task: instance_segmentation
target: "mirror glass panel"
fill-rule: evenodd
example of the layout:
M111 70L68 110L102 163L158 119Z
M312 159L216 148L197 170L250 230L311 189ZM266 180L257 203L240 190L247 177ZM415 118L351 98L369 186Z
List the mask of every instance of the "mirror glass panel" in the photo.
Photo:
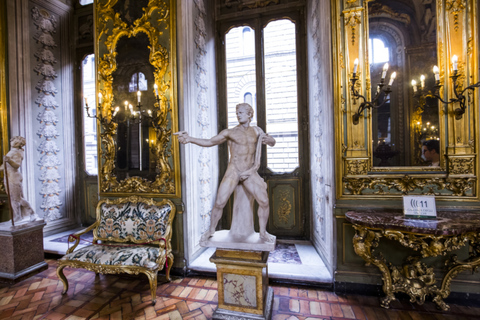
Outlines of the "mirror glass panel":
M437 64L436 33L435 0L408 0L396 1L376 0L369 3L369 56L372 96L376 94L377 86L384 72L385 64L389 63L385 81L388 82L392 73L396 72L397 77L392 85L392 91L389 95L380 99L387 100L382 106L372 111L372 162L374 167L428 166L439 165L439 160L423 153L422 144L429 140L436 140L428 142L429 146L439 146L439 106L436 100L420 99L414 94L412 80L416 81L418 91L423 83L426 92L433 87L434 81L432 67ZM421 75L425 75L425 81L421 81ZM439 158L440 149L437 154Z
M155 131L147 115L151 113L155 104L154 83L154 68L149 61L150 51L149 47L150 43L148 37L145 33L140 32L135 36L130 37L124 36L117 41L117 68L113 73L113 109L119 108L114 117L118 124L116 138L115 174L120 181L133 176L139 176L150 181L155 180L156 173L155 168L156 159L152 147L155 142Z

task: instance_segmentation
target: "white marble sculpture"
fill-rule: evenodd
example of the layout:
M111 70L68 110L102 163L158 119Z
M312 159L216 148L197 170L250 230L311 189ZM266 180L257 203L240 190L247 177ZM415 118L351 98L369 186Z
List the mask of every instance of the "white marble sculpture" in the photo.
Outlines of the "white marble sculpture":
M11 144L11 149L4 158L4 163L0 166L0 170L4 171L4 182L8 197L11 204L13 219L15 223L28 222L37 220L38 216L24 197L22 184L23 178L19 169L24 158L24 147L26 143L24 138L20 136L15 136L10 140Z
M231 230L219 241L226 242L239 242L255 244L275 244L275 237L266 231L269 212L269 204L266 184L257 171L260 165L261 149L262 143L273 147L276 142L274 138L264 133L262 129L256 126L249 126L253 115L253 109L248 103L243 103L236 106L236 112L239 124L233 128L223 130L217 135L209 139L203 139L190 137L187 132L183 131L175 133L178 137L180 143L185 144L192 143L204 147L211 147L226 142L228 143L230 154L230 160L224 176L219 186L215 203L211 213L210 228L203 233L200 243L204 243L215 234L215 230L230 196L234 193L234 205ZM253 200L258 202L259 233L254 233L253 212Z

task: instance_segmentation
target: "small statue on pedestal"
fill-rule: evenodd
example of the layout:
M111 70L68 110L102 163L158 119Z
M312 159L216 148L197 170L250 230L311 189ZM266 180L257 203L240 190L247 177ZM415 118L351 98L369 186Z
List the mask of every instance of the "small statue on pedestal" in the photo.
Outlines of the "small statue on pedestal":
M21 172L19 170L24 157L24 147L26 143L25 138L19 136L15 136L10 140L11 144L11 149L4 157L4 162L0 167L0 171L4 171L4 180L6 192L7 192L11 208L12 222L28 222L37 220L38 216L24 197L22 183L23 180Z
M262 129L256 126L249 126L253 115L253 109L247 102L236 105L236 112L239 124L233 128L223 130L217 135L209 139L202 139L190 137L187 132L183 131L175 133L178 137L179 142L183 144L193 143L203 147L211 147L226 142L228 143L230 154L230 160L224 176L219 186L215 204L211 214L210 227L203 235L200 241L204 242L214 235L216 227L221 217L224 208L230 196L234 193L234 203L232 225L229 235L232 240L242 242L254 234L253 223L253 200L258 201L259 233L259 241L266 243L275 243L275 237L269 234L266 230L269 212L269 204L266 184L257 172L260 165L261 149L262 143L273 147L276 142L274 138L264 133Z

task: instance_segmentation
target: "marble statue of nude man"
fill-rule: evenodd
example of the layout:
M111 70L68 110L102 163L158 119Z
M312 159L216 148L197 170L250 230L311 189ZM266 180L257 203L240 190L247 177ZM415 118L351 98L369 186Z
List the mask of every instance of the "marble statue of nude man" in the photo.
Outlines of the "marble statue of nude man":
M22 174L19 170L20 167L24 158L24 147L26 143L25 138L18 136L14 136L11 140L11 148L4 158L4 162L0 167L0 171L5 171L4 175L8 175L5 180L6 189L10 200L13 213L13 217L14 221L35 221L38 217L26 199L24 198L22 184L23 179Z
M206 230L202 236L201 241L205 241L212 236L221 217L223 209L227 203L229 198L239 185L243 185L246 192L256 200L259 206L258 210L259 224L259 233L260 239L266 242L270 242L274 241L275 237L266 232L266 228L269 212L269 204L266 184L257 171L260 164L260 147L259 138L262 144L266 144L273 147L276 142L274 138L264 133L261 128L249 125L253 116L253 109L248 103L241 103L236 106L236 113L239 124L233 128L223 130L217 135L209 139L202 139L190 137L187 132L183 131L174 134L179 136L178 137L180 143L184 144L191 143L204 147L212 147L227 142L230 153L230 160L224 176L219 186L214 207L211 214L210 227Z

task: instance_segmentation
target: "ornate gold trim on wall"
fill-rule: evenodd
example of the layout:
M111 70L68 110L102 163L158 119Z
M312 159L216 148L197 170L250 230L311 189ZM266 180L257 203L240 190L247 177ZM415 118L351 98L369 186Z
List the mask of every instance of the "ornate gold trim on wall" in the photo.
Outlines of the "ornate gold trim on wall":
M445 154L440 167L372 167L372 132L370 111L366 111L362 116L358 125L352 125L351 119L358 106L358 101L353 100L350 93L350 81L354 58L359 57L357 89L369 100L370 84L370 74L367 49L368 33L368 0L352 1L351 0L332 1L333 36L334 93L336 113L336 150L337 168L344 168L337 171L337 192L339 199L358 199L370 197L375 198L389 196L396 199L406 194L433 194L447 200L478 199L479 182L477 176L479 163L477 154L479 143L478 134L479 118L477 114L479 98L478 90L469 95L467 111L462 119L456 121L454 113L455 105L439 105L441 152ZM454 96L451 78L451 58L455 53L459 58L458 67L463 76L458 79L463 88L479 80L478 67L477 2L473 0L438 0L436 9L437 25L437 52L442 88L440 92L442 98L447 101Z
M0 6L0 138L1 140L0 145L2 158L8 151L9 146L8 129L7 103L6 86L6 72L7 68L6 61L7 48L6 41L6 16L5 5L3 2ZM3 173L2 173L0 181L0 192L5 194L5 188L4 184ZM4 163L2 159L0 162Z
M122 20L120 13L113 11L118 0L105 0L96 2L95 20L96 24L96 51L98 72L97 89L103 96L101 113L107 121L101 123L101 128L99 150L100 158L99 162L100 190L101 194L115 193L120 196L126 194L151 194L157 196L180 197L180 174L178 142L172 138L172 132L178 131L178 125L176 99L176 70L175 1L159 0L150 0L147 7L142 8L143 12L142 16L129 24ZM150 53L149 62L154 68L154 76L158 89L160 100L154 107L155 121L153 125L156 136L156 143L153 151L156 161L156 177L153 181L137 176L129 177L123 180L119 181L115 174L115 161L117 146L114 138L117 132L117 124L108 120L112 118L114 96L113 95L113 72L117 69L116 58L117 54L116 49L117 43L121 37L133 37L142 32L148 36Z

